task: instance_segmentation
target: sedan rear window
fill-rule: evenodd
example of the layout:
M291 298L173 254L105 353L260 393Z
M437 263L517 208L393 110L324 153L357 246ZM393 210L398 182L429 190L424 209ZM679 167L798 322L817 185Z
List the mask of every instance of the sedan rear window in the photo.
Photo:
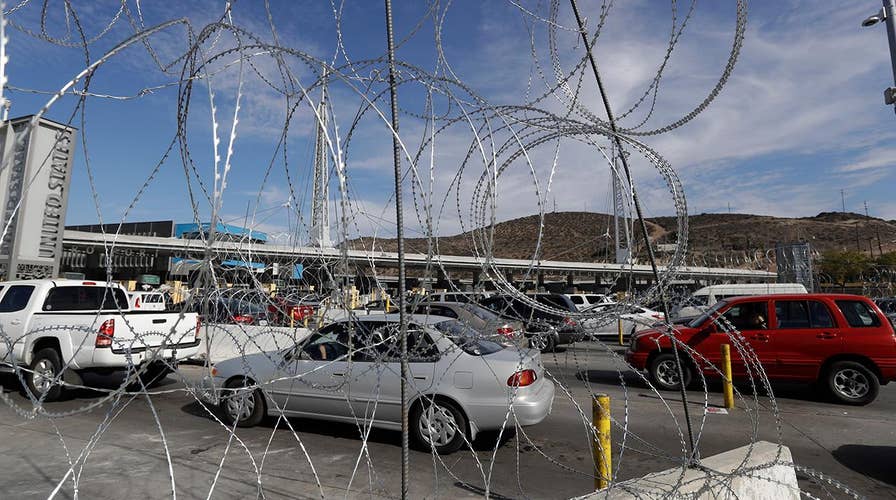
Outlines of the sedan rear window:
M869 308L864 302L855 300L837 300L836 303L840 309L850 326L855 327L875 327L880 326L880 321L876 313Z
M476 356L488 355L503 349L500 344L484 339L480 333L461 322L456 320L449 320L437 323L433 326L438 330L446 337L468 354Z

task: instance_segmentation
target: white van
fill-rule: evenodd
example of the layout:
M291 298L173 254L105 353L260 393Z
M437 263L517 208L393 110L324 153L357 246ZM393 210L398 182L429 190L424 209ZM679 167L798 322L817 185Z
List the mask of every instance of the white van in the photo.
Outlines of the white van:
M611 304L616 302L612 298L604 294L592 293L574 293L572 294L565 294L576 306L579 311L580 311L599 304Z
M676 317L681 318L698 316L707 308L720 300L731 297L776 294L803 294L808 293L804 285L796 283L758 283L754 284L728 284L707 286L695 291L677 312Z
M160 292L152 292L144 291L142 292L133 292L129 293L130 305L131 309L136 310L159 311L166 311L166 304L164 295Z

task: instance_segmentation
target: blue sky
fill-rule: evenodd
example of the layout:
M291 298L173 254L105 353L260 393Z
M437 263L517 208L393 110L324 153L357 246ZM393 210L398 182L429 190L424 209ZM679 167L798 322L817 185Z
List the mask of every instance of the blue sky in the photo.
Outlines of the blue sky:
M877 10L880 2L768 1L750 1L745 42L734 72L718 98L691 122L666 134L640 139L668 161L682 180L690 213L731 211L786 216L808 216L841 209L841 188L846 191L847 210L862 212L866 200L871 215L896 219L892 188L896 114L883 104L882 90L893 83L884 27L860 28L860 21ZM522 106L555 85L548 33L549 1L457 1L446 3L395 1L397 59L439 79L418 78L399 87L402 140L411 156L421 153L404 184L408 235L425 233L425 207L432 205L438 233L449 234L483 221L471 207L485 168L483 158L508 159L510 151L497 151L481 130L524 116L519 110L485 120L458 121L435 136L435 147L422 146L432 133L425 116L435 116L440 125L480 106ZM211 62L212 78L194 81L186 125L188 143L164 156L177 131L178 84L189 39L184 25L176 25L127 48L97 69L89 90L97 95L132 96L144 89L156 88L137 99L87 98L84 114L72 114L78 99L69 94L49 110L46 117L78 126L85 143L79 143L67 223L74 224L127 220L194 219L209 219L214 169L208 81L214 89L222 159L226 152L240 75L237 38L220 29L202 44L203 56L222 55ZM380 2L346 2L341 14L342 53L331 2L271 1L271 12L279 44L322 61L333 61L342 74L331 82L331 144L345 162L347 198L343 204L335 174L332 181L334 239L346 205L347 236L393 233L391 137L384 121L373 111L366 111L353 129L351 123L368 98L388 117L385 87L369 78L384 69L384 21ZM259 49L244 50L243 91L231 169L222 197L221 217L227 222L254 226L287 241L303 241L307 226L314 113L301 102L286 133L286 160L281 145L287 99L265 81L283 87L276 59ZM9 79L12 116L33 114L50 98L18 89L55 92L87 65L84 49L70 46L77 17L88 39L103 34L89 45L90 62L141 30L134 2L121 14L119 2L77 3L74 17L59 5L47 15L46 34L63 44L41 41L41 3L29 4L11 14ZM551 209L609 211L609 169L598 148L568 137L527 148L525 157L510 162L499 178L494 216L503 220ZM649 87L666 51L674 16L669 4L632 0L614 3L597 42L596 56L616 113L629 109ZM723 70L734 36L735 2L699 2L665 68L653 110L643 129L655 128L676 120L702 101ZM187 18L195 34L223 15L223 2L139 3L146 28L175 18ZM635 153L632 160L636 186L649 216L672 214L674 206L667 188L651 164ZM563 73L571 72L583 54L567 2L559 2L556 57ZM232 23L269 44L275 39L261 2L236 2L231 15ZM318 66L290 53L283 58L299 87L313 84ZM580 104L598 116L604 116L589 72L581 83ZM535 106L557 115L565 110L562 100L550 95ZM596 26L601 3L581 1L590 29ZM651 99L620 122L634 127L646 117ZM679 1L675 20L680 25L691 4ZM494 132L495 145L513 139L506 130ZM434 26L439 25L444 59L439 61ZM175 61L168 74L159 68L147 47L165 64ZM427 88L437 88L430 110L426 105ZM517 123L512 128L521 135L534 130ZM451 98L437 92L448 87ZM472 159L463 162L472 144Z

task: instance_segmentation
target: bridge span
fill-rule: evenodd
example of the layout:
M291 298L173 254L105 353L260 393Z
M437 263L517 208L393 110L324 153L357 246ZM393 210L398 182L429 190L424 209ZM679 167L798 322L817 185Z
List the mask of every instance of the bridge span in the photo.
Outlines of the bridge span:
M196 239L87 232L66 229L64 233L63 247L69 261L73 255L100 255L111 252L114 261L118 258L136 253L152 256L157 264L172 258L197 259L205 255L206 241ZM256 262L295 262L311 264L335 263L344 257L348 263L364 268L378 267L387 268L398 266L398 255L394 252L355 250L225 241L216 241L211 248L218 260L233 259ZM600 262L576 262L544 260L537 262L525 259L493 258L490 265L499 271L511 274L529 270L546 274L574 276L614 276L630 273L638 279L652 279L651 266L642 264L630 265ZM769 271L732 268L681 266L678 275L678 279L705 280L721 280L767 282L776 280L777 274ZM405 264L410 268L437 267L441 264L448 272L481 272L486 259L479 257L447 255L430 256L422 253L405 253Z

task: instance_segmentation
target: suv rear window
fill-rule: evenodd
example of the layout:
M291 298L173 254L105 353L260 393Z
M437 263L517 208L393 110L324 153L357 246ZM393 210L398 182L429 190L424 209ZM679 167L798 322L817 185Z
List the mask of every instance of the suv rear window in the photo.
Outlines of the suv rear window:
M840 309L850 326L855 327L875 327L880 326L880 320L876 313L867 306L864 302L855 300L837 300L836 303Z
M63 286L52 288L49 292L42 308L43 311L91 311L128 309L128 298L122 289L100 286Z
M540 303L546 305L550 307L554 307L558 309L566 311L570 311L575 308L567 301L565 297L550 295L536 295L535 300Z

